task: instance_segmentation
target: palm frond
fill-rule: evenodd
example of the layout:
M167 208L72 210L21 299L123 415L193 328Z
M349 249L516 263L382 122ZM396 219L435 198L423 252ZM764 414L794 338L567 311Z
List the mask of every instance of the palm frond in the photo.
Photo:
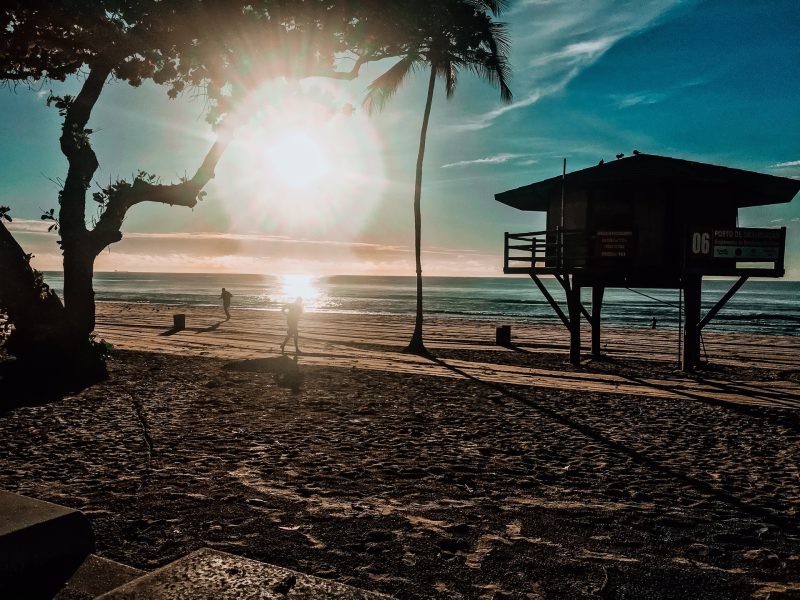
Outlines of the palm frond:
M479 10L488 11L495 16L499 16L510 4L509 0L467 0L467 4L472 6Z
M483 18L476 16L472 21L475 32L480 42L478 46L466 49L460 53L459 62L480 78L499 88L502 102L508 103L512 101L513 95L509 86L511 75L511 69L508 59L510 48L510 38L507 26L503 23L494 22L487 16L483 14Z
M448 60L438 63L436 67L437 75L444 79L445 85L446 97L449 99L453 97L458 82L459 66L457 62L452 60Z
M504 103L510 103L513 99L513 94L509 86L511 71L510 67L506 58L502 56L494 56L490 54L484 54L481 60L470 60L466 63L466 67L474 74L480 78L499 88L501 99Z
M494 43L494 52L501 55L508 56L511 50L511 37L507 23L499 22L492 22L489 26L489 35Z
M381 110L396 92L410 73L414 72L420 65L420 57L416 53L405 56L372 82L369 84L367 94L362 103L363 108L370 114L375 110Z

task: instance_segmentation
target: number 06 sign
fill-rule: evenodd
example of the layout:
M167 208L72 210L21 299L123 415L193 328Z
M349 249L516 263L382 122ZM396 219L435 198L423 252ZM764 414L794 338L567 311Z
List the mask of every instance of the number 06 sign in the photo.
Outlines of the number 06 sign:
M708 232L693 232L691 238L691 251L693 255L709 255L711 247L711 234Z
M736 228L724 230L706 230L694 231L689 234L689 247L690 257L696 259L723 259L756 262L771 262L780 260L783 247L783 233L781 229Z

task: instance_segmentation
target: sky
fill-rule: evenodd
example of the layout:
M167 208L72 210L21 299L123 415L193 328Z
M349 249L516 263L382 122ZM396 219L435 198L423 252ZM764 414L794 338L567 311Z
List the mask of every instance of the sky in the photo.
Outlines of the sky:
M423 270L426 275L501 276L503 232L545 228L537 213L524 213L497 203L493 194L560 174L563 157L571 172L633 149L800 179L800 3L796 0L516 0L501 18L511 30L514 102L503 106L496 89L464 74L454 97L447 100L440 85L434 101L426 151L423 191ZM301 83L271 82L253 93L251 118L221 159L206 196L194 209L145 204L131 209L123 227L124 239L99 255L95 271L134 271L413 275L413 181L427 78L418 72L380 113L369 115L359 108L350 116L340 109L348 104L358 107L370 80L391 65L391 61L370 66L357 81L307 80ZM201 100L188 93L172 101L153 83L134 88L119 82L108 83L89 122L100 166L95 178L99 186L145 169L168 183L195 172L213 139ZM0 92L0 204L12 207L11 230L41 270L60 270L61 260L54 233L47 233L40 213L57 206L57 193L68 167L59 149L60 120L56 109L45 107L47 93L75 93L79 81ZM793 203L740 210L740 226L787 226L787 277L800 280L800 198ZM302 172L297 170L297 156L305 160Z

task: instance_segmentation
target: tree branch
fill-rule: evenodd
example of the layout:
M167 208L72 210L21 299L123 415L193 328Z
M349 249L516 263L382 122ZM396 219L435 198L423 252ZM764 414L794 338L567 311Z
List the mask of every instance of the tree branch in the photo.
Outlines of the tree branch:
M151 183L140 177L136 178L132 185L120 189L110 197L102 214L90 235L94 252L98 254L107 246L122 239L121 227L128 210L137 204L144 202L150 202L189 207L194 207L197 203L200 192L214 176L217 163L230 142L228 137L220 137L212 146L194 176L190 179L174 184L163 185Z
M360 69L364 64L385 58L385 56L373 54L374 55L359 55L353 67L350 71L330 71L320 72L318 76L324 77L332 79L349 81L354 80L358 77Z
M98 166L98 161L88 138L89 131L85 129L93 108L97 101L111 70L108 66L100 65L92 68L76 98L65 108L60 147L69 164L68 172L61 197L59 216L62 240L67 241L77 239L86 233L85 222L85 193Z

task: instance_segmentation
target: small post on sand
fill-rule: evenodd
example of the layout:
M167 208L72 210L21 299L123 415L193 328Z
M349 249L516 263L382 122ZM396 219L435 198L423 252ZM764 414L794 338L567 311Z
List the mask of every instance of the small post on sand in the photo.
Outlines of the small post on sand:
M173 314L173 329L176 331L185 329L186 314Z
M496 345L507 347L511 346L511 326L506 325L496 327Z

